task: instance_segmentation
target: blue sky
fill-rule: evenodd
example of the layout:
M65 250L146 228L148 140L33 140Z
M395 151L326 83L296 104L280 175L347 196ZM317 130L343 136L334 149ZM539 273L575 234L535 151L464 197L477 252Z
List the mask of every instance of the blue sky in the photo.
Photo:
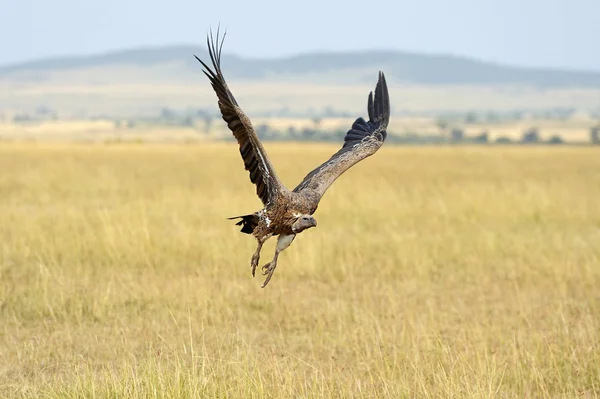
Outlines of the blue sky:
M260 0L195 1L187 0L154 1L150 0L0 0L0 65L59 55L80 55L147 45L192 44L203 46L207 29L220 23L229 30L226 51L249 57L281 56L316 50L347 50L380 49L452 54L515 65L584 69L600 71L600 0L422 0L400 1L367 0L357 1L325 1L307 0L292 2Z

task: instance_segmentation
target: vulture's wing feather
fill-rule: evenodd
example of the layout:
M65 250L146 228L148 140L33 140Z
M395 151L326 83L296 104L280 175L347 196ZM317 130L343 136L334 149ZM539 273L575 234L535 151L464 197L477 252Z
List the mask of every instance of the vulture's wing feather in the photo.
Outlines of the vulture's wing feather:
M375 90L375 95L371 92L368 98L368 112L369 120L365 121L362 117L356 119L351 128L346 134L342 148L327 161L309 173L293 191L298 192L305 190L315 190L321 198L330 185L342 174L352 166L374 153L382 146L387 134L386 130L389 122L390 112L390 106L388 90L383 72L379 72L379 78Z
M212 61L213 69L196 56L195 57L204 67L203 71L208 78L218 98L218 104L222 117L237 140L240 152L244 162L245 168L249 173L251 182L256 185L256 193L265 206L269 204L282 186L266 153L254 129L250 120L242 110L228 87L222 73L220 62L222 45L225 37L219 42L219 31L217 31L216 39L213 39L212 31L207 38L207 44L209 55Z

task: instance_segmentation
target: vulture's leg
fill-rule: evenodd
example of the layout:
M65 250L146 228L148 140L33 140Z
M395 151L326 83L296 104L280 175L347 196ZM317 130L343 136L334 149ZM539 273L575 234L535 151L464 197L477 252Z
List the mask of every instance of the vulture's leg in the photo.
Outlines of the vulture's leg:
M266 279L262 286L263 289L268 283L271 279L277 265L277 261L279 254L289 246L295 238L295 234L288 235L280 234L278 238L274 257L272 261L262 267L263 275L267 275Z
M263 245L272 235L273 234L268 234L268 235L261 238L262 239L257 239L258 243L257 249L256 250L252 257L251 262L252 276L254 277L255 275L255 271L258 265L260 257L260 253Z

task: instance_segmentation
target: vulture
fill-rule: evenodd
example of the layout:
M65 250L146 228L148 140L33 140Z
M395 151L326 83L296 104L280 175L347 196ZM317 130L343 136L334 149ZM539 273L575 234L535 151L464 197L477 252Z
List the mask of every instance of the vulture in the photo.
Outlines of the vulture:
M241 232L252 235L257 240L258 246L251 259L251 270L253 278L259 262L262 245L273 236L278 236L274 258L262 267L262 272L266 277L262 289L269 283L277 266L278 257L282 251L289 247L296 235L317 225L317 221L313 216L324 193L338 177L358 162L374 154L383 144L386 138L390 114L390 105L388 91L384 74L380 70L374 93L369 92L367 104L368 121L361 117L355 120L345 136L343 146L326 161L307 174L301 182L291 191L281 182L249 118L241 108L227 85L221 69L221 53L226 32L219 41L219 30L214 39L211 31L207 38L207 46L212 68L195 55L217 96L219 108L223 119L236 138L245 168L249 173L250 180L256 187L256 193L264 205L262 209L251 214L227 218L231 220L238 220L236 225L241 226Z

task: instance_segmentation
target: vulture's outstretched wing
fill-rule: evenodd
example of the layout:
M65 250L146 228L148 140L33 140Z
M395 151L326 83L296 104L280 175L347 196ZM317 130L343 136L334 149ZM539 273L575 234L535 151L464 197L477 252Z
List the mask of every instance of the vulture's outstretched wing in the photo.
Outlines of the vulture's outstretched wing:
M204 67L203 71L210 81L212 86L218 97L218 103L222 116L238 142L245 169L249 171L250 179L256 186L256 192L265 206L270 203L282 185L276 174L272 165L254 129L250 120L241 109L227 85L222 73L220 63L222 46L225 36L219 41L219 30L214 40L211 32L207 39L207 46L214 70L196 56L195 57Z
M389 122L390 112L389 94L383 72L379 72L379 78L375 90L375 95L371 92L368 98L368 112L369 120L365 121L362 117L356 119L351 128L346 134L342 148L327 161L309 173L293 191L298 192L305 190L315 190L321 198L325 192L336 179L353 165L373 154L382 146L387 134L386 130Z

